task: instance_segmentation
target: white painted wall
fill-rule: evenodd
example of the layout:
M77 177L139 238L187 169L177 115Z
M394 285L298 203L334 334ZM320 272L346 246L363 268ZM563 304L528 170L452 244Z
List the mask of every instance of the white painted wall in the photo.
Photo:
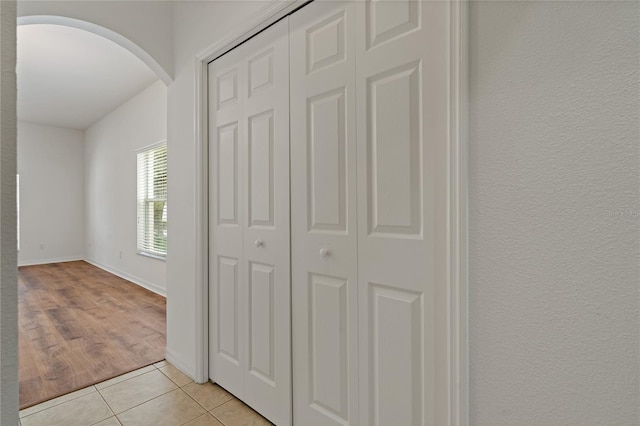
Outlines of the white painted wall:
M472 106L471 209L471 419L474 424L571 423L619 421L631 423L638 418L638 260L637 117L638 23L633 4L474 2L471 7ZM223 37L227 31L256 11L261 4L181 3L174 5L175 80L170 89L170 144L180 151L170 158L170 170L182 172L170 184L172 212L172 226L180 227L179 238L170 242L169 282L185 283L169 287L168 350L190 367L193 358L194 256L194 178L183 171L195 169L193 113L194 55ZM636 215L611 218L605 213L616 208L631 209Z
M20 176L20 250L18 256L19 265L37 264L82 259L84 255L84 132L77 130L23 122L18 122L18 172Z
M16 73L16 1L0 1L0 315L0 425L18 425L18 344L17 321L17 280L16 223L15 187L16 163Z
M471 2L471 233L470 333L471 345L471 420L473 424L529 424L638 423L639 390L638 279L638 206L638 17L636 2ZM173 42L175 81L169 88L169 210L170 224L168 273L168 352L189 375L195 370L195 181L194 93L195 55L215 43L267 3L263 2L185 1L173 3ZM67 13L79 18L80 12L92 15L94 22L128 34L134 42L169 49L165 37L152 40L155 33L153 13L146 14L144 24L124 17L127 5L101 16L104 7L72 1Z
M195 294L196 266L195 201L196 161L195 120L195 58L198 53L208 48L261 8L268 2L222 1L200 2L181 1L174 3L174 82L169 88L169 189L168 212L171 223L169 242L167 313L167 354L173 362L193 377L195 370L196 349L195 340L196 319L194 315L196 303L200 303Z
M86 211L86 259L94 264L161 294L166 294L166 261L136 254L137 179L136 150L166 139L167 89L161 81L157 81L87 129L85 133Z
M173 77L172 26L172 6L170 1L155 1L151 0L137 1L116 0L112 1L91 0L87 1L43 1L21 0L18 4L18 17L44 15L61 16L80 20L99 25L113 31L130 40L145 51L165 70L169 77Z
M471 2L471 7L470 248L471 423L489 425L519 424L554 425L618 424L633 425L640 424L640 339L639 294L640 266L639 106L640 29L637 2Z
M473 2L471 6L471 258L470 332L471 344L471 420L473 424L574 424L615 422L633 424L638 421L638 348L638 256L638 14L634 3L518 2ZM195 170L193 75L195 54L216 42L261 6L242 2L182 3L174 5L175 80L169 91L170 147L180 152L169 159L172 225L181 229L170 243L168 321L168 350L193 372L194 328L194 197L195 177L184 172ZM626 216L606 216L617 208L632 211Z

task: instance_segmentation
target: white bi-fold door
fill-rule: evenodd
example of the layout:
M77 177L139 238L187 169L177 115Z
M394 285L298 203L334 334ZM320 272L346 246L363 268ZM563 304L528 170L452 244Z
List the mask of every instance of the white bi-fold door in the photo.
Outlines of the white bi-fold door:
M210 377L276 424L286 425L291 423L291 343L289 179L289 99L288 20L286 19L209 64L209 78L210 250Z
M358 381L357 204L355 44L355 3L337 2L314 2L291 16L290 54L291 68L291 153L292 259L294 424L309 425L358 424Z
M434 366L443 352L436 347L438 327L443 327L435 306L437 282L446 248L439 244L445 231L446 194L445 185L448 110L447 3L414 1L318 2L312 3L291 16L291 51L292 259L294 423L303 425L410 425L435 424L442 418L437 409L445 395L436 393L440 373Z
M442 292L446 260L447 200L449 82L448 37L449 3L442 1L380 1L361 3L357 17L356 56L356 88L358 149L358 250L360 423L382 425L442 424L445 417L441 411L448 397L442 378L446 374L446 349L444 306L437 306L436 300L447 301Z
M447 260L447 189L449 125L449 5L445 2L417 1L321 1L315 1L210 64L210 282L210 376L276 424L323 425L407 425L442 424L448 421L446 288L444 283Z

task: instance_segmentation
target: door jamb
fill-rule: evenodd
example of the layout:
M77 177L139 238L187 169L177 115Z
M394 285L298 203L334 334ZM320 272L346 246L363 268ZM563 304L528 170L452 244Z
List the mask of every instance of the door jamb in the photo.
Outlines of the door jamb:
M468 210L469 202L469 109L469 0L450 0L449 7L449 124L447 190L448 201L447 228L447 273L448 325L447 329L448 353L448 416L450 425L469 425L469 359L468 310L469 272L468 262L469 214Z
M447 268L446 287L448 304L447 327L448 356L447 381L449 390L447 398L448 425L464 425L469 423L468 296L468 149L469 145L468 126L468 0L449 0L449 120L447 205ZM255 35L288 14L305 4L308 0L272 0L236 31L195 56L195 75L196 197L196 297L195 304L196 332L196 354L195 379L201 384L209 380L208 327L208 310L209 306L208 287L208 245L209 239L208 218L208 97L206 92L208 85L208 63Z

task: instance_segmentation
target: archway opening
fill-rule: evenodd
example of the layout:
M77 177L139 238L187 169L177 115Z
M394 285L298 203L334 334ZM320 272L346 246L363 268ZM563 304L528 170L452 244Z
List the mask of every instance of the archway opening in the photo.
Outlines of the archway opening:
M128 39L103 27L75 19L53 16L31 16L18 18L18 173L20 177L19 284L19 352L20 407L24 408L163 360L166 342L166 216L167 153L158 147L167 146L167 85L171 80L166 71L146 52ZM159 153L145 156L150 150ZM151 250L144 244L151 241Z

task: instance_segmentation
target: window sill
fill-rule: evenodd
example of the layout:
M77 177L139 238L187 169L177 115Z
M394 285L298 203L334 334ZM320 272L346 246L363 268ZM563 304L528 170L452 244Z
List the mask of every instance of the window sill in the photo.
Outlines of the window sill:
M142 256L151 258L162 261L166 262L166 256L162 256L153 254L151 253L139 251L137 251L137 254Z

